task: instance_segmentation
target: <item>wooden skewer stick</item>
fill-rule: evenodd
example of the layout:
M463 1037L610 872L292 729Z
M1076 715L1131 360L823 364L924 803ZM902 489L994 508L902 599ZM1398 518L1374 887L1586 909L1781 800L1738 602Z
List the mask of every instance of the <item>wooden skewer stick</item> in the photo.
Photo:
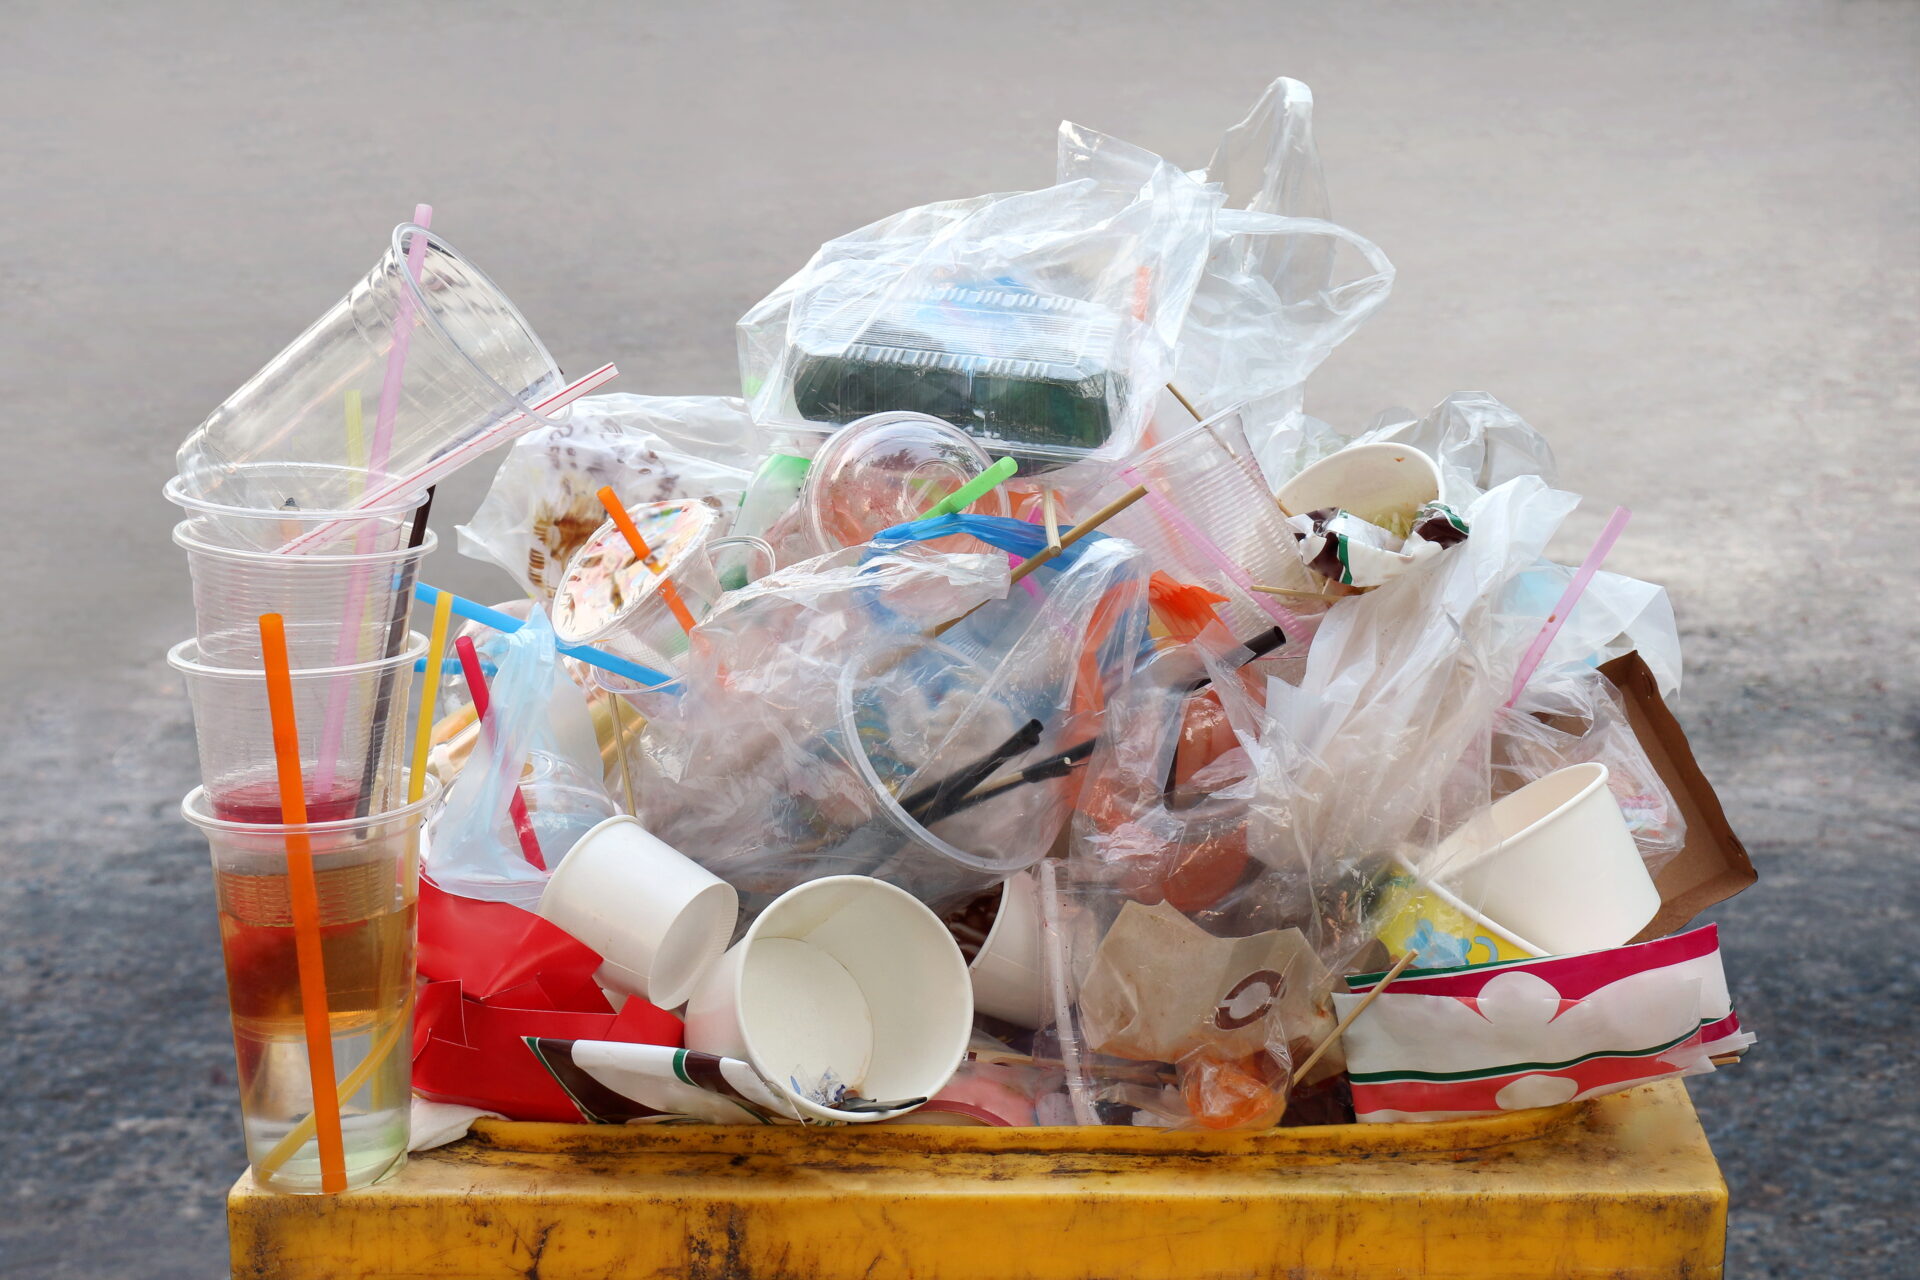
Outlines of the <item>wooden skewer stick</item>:
M1147 494L1146 486L1137 486L1062 534L1057 546L1050 545L1014 567L1009 578L1009 586L1019 583L1028 575ZM940 624L928 633L930 637L938 637L969 616L974 610Z
M1202 416L1195 406L1172 384L1168 382L1167 389L1194 419L1198 422L1203 420Z
M1057 554L1062 547L1055 493L1049 488L1043 492L1043 516L1047 537L1048 546Z
M1326 598L1322 592L1318 590L1291 588L1255 584L1250 588L1256 592L1279 596L1292 596L1321 599Z
M1291 1078L1291 1087L1298 1087L1311 1069L1342 1036L1355 1020L1417 956L1418 951L1408 951L1387 973L1338 1023L1334 1029L1296 1070Z

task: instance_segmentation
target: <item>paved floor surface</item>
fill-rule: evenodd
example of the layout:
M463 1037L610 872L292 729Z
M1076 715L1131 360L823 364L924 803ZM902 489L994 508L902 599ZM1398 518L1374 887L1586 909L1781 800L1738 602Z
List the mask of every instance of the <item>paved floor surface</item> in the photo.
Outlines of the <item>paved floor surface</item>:
M1573 553L1618 501L1637 512L1613 565L1670 585L1689 649L1680 712L1764 879L1719 912L1736 999L1763 1042L1749 1063L1693 1090L1733 1189L1730 1275L1911 1276L1915 1261L1916 909L1920 696L1914 637L1920 240L1920 9L1906 2L1474 4L467 5L12 4L0 46L7 208L0 220L0 379L14 443L0 476L15 556L0 567L8 734L0 758L0 1275L211 1278L223 1267L222 1192L241 1164L204 849L174 812L195 771L184 697L158 656L191 627L186 574L159 491L180 437L360 274L416 200L505 286L569 370L618 359L630 390L715 393L735 386L731 321L827 237L913 203L1048 182L1054 123L1065 115L1194 164L1276 73L1312 83L1336 216L1384 245L1401 271L1394 299L1314 380L1310 407L1347 427L1394 403L1425 407L1453 389L1491 389L1549 434L1585 507L1568 526ZM509 593L504 578L442 550L433 579L490 597ZM482 465L442 489L443 532L472 508L492 469Z

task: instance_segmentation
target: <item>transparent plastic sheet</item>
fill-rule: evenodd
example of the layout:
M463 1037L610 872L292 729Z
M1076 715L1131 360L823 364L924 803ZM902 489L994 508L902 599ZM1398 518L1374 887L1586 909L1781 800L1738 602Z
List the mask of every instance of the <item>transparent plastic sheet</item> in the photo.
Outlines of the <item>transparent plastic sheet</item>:
M793 884L832 874L869 874L898 884L938 909L951 907L1045 855L1066 818L1075 781L1066 769L975 803L957 803L982 783L1052 759L1096 733L1106 694L1129 673L1145 639L1145 577L1136 550L1121 541L1089 537L1009 593L1003 556L932 555L911 544L963 533L1016 546L1045 534L1012 520L955 515L898 527L883 541L807 561L741 590L697 628L680 695L636 695L650 725L634 763L640 816L652 831L737 886L748 917ZM982 604L978 611L934 641L925 632Z
M904 211L823 245L806 266L748 312L738 325L742 379L760 421L816 423L824 430L881 411L914 409L973 432L992 453L1010 453L1041 469L1122 458L1134 449L1172 365L1172 351L1207 257L1219 194L1163 162L1113 182L1088 176L1040 190L938 203Z
M1386 299L1396 273L1383 252L1373 243L1328 219L1328 203L1311 128L1312 92L1298 80L1275 79L1247 116L1227 131L1205 170L1193 176L1222 190L1225 203L1213 218L1211 251L1180 332L1171 380L1205 415L1242 405L1256 442L1298 410L1300 385ZM1058 180L1093 178L1114 183L1136 182L1164 161L1144 149L1071 125L1062 125L1057 156Z
M1501 715L1493 747L1496 795L1504 795L1559 769L1582 762L1598 762L1608 769L1608 783L1648 870L1655 873L1684 846L1687 822L1635 733L1618 690L1595 668L1576 666L1534 674L1518 702Z
M582 398L563 425L538 427L517 440L504 458L489 491L468 523L457 528L461 554L504 568L535 601L550 604L569 558L608 517L596 494L610 484L628 508L686 497L711 500L730 517L754 475L749 464L765 447L742 399L721 397L656 397L621 394Z
M544 614L534 609L523 627L511 634L492 634L484 659L495 667L488 683L489 711L433 828L426 873L445 891L473 899L507 902L530 909L537 904L549 874L581 834L619 811L601 785L597 770L589 772L571 757L581 749L573 710L582 695L558 664L554 637ZM544 868L531 861L511 809L516 794L521 795Z

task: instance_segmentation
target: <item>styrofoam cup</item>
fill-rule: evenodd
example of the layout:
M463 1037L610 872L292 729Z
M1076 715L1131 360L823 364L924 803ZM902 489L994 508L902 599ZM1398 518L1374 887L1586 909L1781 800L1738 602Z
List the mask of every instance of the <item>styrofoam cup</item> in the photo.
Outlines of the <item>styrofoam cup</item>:
M1021 872L1004 881L995 918L969 970L976 1010L1026 1029L1038 1029L1051 1020L1043 979L1040 915L1037 900L1038 886L1031 872Z
M1401 445L1373 443L1350 446L1308 466L1283 485L1274 496L1287 514L1297 516L1328 508L1341 508L1376 524L1394 515L1410 515L1424 504L1439 500L1441 479L1437 465L1424 452Z
M1570 766L1539 778L1497 802L1482 821L1475 822L1437 849L1433 861L1443 885L1480 911L1555 955L1623 946L1653 919L1662 901L1609 786L1606 766L1591 762ZM1498 842L1478 849L1468 847L1470 830L1482 838L1490 825Z
M598 823L575 843L549 877L537 913L601 954L604 962L594 977L604 988L639 996L662 1009L682 1005L719 958L738 918L738 901L735 889L645 830L635 817L620 814Z
M932 911L903 889L865 876L833 876L800 884L771 903L698 986L685 1011L685 1045L690 1049L745 1060L805 1116L823 1121L874 1122L906 1113L911 1106L882 1111L849 1111L822 1104L809 1094L829 1074L849 1090L875 1100L925 1099L945 1085L964 1057L972 1026L973 1000L966 962L946 927Z

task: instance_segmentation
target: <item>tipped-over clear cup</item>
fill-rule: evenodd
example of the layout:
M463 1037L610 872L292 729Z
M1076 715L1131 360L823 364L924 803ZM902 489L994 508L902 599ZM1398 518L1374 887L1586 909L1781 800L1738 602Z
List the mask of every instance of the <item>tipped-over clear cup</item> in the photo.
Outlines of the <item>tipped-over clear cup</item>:
M433 462L498 445L487 430L510 416L525 415L528 429L546 420L532 406L562 388L562 375L536 334L496 285L439 237L409 222L396 228L388 251L353 289L235 392L189 436L178 452L179 476L187 494L237 508L279 507L291 497L300 508L342 510L395 495L384 493ZM296 494L268 485L252 464L294 464L310 468ZM392 421L382 425L380 407L391 378L394 382ZM421 244L417 282L408 270L408 254ZM393 358L397 338L405 343L404 359Z

